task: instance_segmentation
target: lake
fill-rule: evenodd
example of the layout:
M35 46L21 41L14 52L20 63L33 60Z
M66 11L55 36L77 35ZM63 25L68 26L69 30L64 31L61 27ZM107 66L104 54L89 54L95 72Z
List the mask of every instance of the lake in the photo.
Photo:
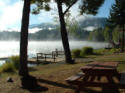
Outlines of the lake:
M56 49L57 48L59 50L63 50L62 42L60 41L29 41L28 48L28 56L30 57L34 57L37 55L35 54L39 52L46 53L50 53ZM8 57L14 55L19 55L19 44L21 44L17 41L0 41L0 58L4 57ZM90 46L94 48L95 49L108 47L109 44L107 43L96 42L80 41L71 41L69 42L70 44L70 48L72 49L77 48L81 48L85 46Z

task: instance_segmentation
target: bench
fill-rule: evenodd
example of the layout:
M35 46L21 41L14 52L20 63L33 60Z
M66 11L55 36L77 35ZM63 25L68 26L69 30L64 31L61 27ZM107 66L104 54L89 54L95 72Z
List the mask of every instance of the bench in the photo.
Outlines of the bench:
M100 87L109 86L110 88L110 84L112 86L114 86L114 82L113 84L109 83L104 83L90 82L82 82L84 81L80 79L82 78L83 79L85 75L83 72L79 72L79 73L70 77L66 79L66 82L71 85L71 86L76 85L75 88L75 93L80 93L80 91L82 87L82 86L91 87ZM121 73L120 74L120 80L118 84L116 82L116 86L121 89L125 89L125 72Z
M70 84L75 83L73 82L77 81L84 76L84 73L83 72L79 72L79 73L70 77L66 79L66 82Z

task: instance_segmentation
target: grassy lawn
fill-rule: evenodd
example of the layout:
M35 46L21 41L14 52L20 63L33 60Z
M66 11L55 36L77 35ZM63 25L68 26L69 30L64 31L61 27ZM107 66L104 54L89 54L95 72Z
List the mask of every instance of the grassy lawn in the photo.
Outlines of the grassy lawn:
M74 93L74 91L71 86L68 85L65 81L66 78L79 72L81 67L87 64L88 62L85 60L83 60L88 58L94 61L102 61L102 62L106 61L111 62L109 61L114 61L119 62L118 71L123 72L121 71L125 71L125 53L114 53L110 54L94 55L87 56L86 58L76 59L77 64L72 64L74 65L62 63L56 63L44 65L40 65L36 67L33 67L29 69L31 75L36 77L38 80L39 85L43 88L48 89L45 91L44 89L42 90L31 91L24 89L21 88L20 81L19 77L17 73L4 73L0 75L0 93ZM83 93L107 93L104 88L86 88L85 87L84 92L80 92ZM12 77L14 81L13 83L8 83L6 80L8 76ZM122 90L118 90L120 91L115 93L124 93L124 91Z

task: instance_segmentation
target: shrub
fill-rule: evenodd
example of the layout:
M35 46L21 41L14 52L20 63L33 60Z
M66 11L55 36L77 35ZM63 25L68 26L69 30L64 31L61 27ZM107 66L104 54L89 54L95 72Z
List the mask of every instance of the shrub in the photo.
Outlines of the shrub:
M72 56L75 58L79 58L80 56L80 54L81 50L79 49L73 49L72 52Z
M80 54L82 57L86 55L94 54L93 53L93 48L91 47L83 47Z
M105 50L107 49L95 49L94 52L94 54L102 54L108 51Z
M13 64L8 62L4 64L0 67L0 73L3 72L14 72L15 70L14 66L12 65Z
M111 48L109 52L112 53L119 52L120 50L121 49L112 48L112 50Z
M15 68L16 69L20 68L19 67L19 56L11 56L9 59L12 64Z
M0 73L3 72L13 72L17 69L19 68L19 56L12 56L9 58L9 62L7 62L1 66L0 67Z

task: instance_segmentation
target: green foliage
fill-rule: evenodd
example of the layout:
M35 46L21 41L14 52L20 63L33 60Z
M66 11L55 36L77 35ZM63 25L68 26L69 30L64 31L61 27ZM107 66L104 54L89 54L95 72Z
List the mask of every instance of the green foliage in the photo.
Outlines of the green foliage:
M118 42L119 42L120 35L119 31L119 27L117 27L119 26L115 27L112 33L113 39L113 41Z
M15 70L15 68L12 63L6 62L8 63L6 63L1 66L0 67L0 73L5 72L14 72Z
M91 31L88 38L89 40L98 41L104 41L104 36L103 29L99 28L97 29L95 29L92 33Z
M98 9L104 2L104 0L82 0L79 8L80 8L80 13L83 14L83 13L90 14L95 14L93 15L97 14L98 10Z
M93 54L93 48L91 47L83 47L81 51L80 56L83 57L86 55L90 55Z
M125 24L125 9L124 4L125 6L125 0L115 0L115 4L113 4L110 11L109 22L114 25L120 25L121 27L121 25Z
M94 50L94 54L100 55L101 54L106 54L104 55L108 54L111 54L119 52L121 50L118 48L112 48L110 49L96 49Z
M111 37L111 32L112 32L109 27L105 27L104 32L104 37L105 41L110 41L112 36Z
M79 49L73 49L72 52L72 56L75 58L79 58L80 56L80 54L81 50Z
M118 49L116 48L112 48L112 50L111 48L109 52L111 53L115 53L120 51L119 47Z
M108 51L105 50L107 49L95 49L94 52L94 54L102 54Z
M19 56L13 56L8 59L11 61L7 62L1 66L0 67L0 73L3 72L13 72L18 69L19 69Z
M33 8L32 11L33 14L39 14L40 12L40 10L45 9L43 10L50 11L51 9L49 3L51 0L31 0L31 3L36 5L37 6Z
M16 69L20 68L19 67L19 56L12 56L8 59L10 59L10 61L15 68Z

